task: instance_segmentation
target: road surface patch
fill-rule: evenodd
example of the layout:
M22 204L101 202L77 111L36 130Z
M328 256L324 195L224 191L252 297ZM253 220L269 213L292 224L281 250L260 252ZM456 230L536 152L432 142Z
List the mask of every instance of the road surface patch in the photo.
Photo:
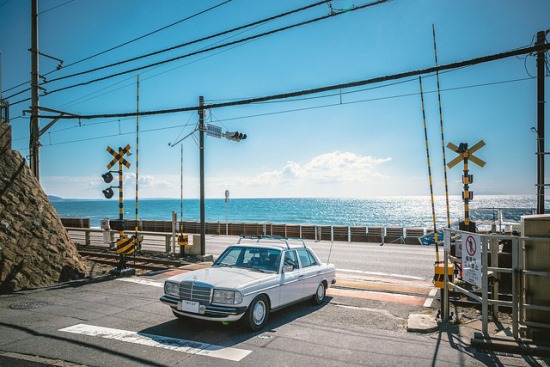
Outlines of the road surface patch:
M404 304L412 305L417 306L421 306L424 304L426 297L423 297L407 295L391 293L368 291L364 290L332 288L327 289L327 295L334 296L338 296L371 300Z

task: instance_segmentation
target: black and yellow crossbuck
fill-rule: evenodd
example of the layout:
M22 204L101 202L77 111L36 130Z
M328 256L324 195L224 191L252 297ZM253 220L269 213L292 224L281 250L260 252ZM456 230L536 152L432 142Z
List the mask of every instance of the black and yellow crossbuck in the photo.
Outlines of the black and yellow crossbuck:
M485 142L482 139L470 148L469 148L467 143L460 143L458 147L452 143L448 143L447 147L457 153L457 157L448 163L448 167L451 168L458 164L462 160L464 164L462 181L464 185L462 197L464 202L464 221L459 224L459 229L468 231L475 232L475 222L470 222L469 215L469 201L473 200L473 193L468 186L473 183L473 175L469 175L469 160L482 168L486 163L472 154L484 146L485 146Z
M130 145L126 145L124 148L119 150L118 152L113 149L109 146L107 147L107 151L114 157L107 166L107 169L111 169L116 163L120 163L126 167L126 168L130 168L130 164L124 157L130 150Z

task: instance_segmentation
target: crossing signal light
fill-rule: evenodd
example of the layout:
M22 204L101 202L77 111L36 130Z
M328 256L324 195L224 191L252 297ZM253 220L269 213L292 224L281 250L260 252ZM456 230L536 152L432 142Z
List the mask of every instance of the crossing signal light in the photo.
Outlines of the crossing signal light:
M102 177L105 183L109 183L112 182L113 178L113 176L111 172L109 171L103 174L102 173Z
M472 184L474 182L473 177L473 175L466 175L468 176L463 175L462 178L462 182L467 185Z
M231 132L233 131L229 131L224 134L226 138L230 140L237 141L237 142L243 139L247 139L247 135L243 133L237 132L239 131Z
M114 193L114 192L111 187L107 187L109 188L102 190L102 191L104 195L107 199L111 199L113 197Z

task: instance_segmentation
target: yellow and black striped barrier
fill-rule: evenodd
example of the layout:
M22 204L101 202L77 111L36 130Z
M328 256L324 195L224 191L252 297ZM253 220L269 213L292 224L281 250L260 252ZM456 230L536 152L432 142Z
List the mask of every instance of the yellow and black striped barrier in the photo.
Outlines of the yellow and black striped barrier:
M133 237L135 236L129 237L125 236L118 239L116 243L117 249L116 247L116 251L118 254L129 255L135 253L136 237Z

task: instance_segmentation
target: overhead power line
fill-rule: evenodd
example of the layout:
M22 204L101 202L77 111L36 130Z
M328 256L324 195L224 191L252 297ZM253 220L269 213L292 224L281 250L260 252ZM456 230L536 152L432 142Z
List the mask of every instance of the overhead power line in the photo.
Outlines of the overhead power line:
M208 12L228 3L233 0L226 0L226 1L194 14L167 25L145 34L103 51L99 52L63 66L63 70L66 70L67 68L117 49L150 36L164 30L186 21ZM54 7L41 12L39 15L67 4L75 0L71 0ZM6 92L20 87L25 85L29 83L29 81L17 85L9 88L1 92ZM16 96L30 90L30 88L28 88L12 95L6 98L8 98ZM58 71L58 68L42 75L46 76Z
M297 112L318 109L330 108L348 105L407 97L418 96L418 92L409 93L356 100L319 105L289 109L234 117L220 119L214 118L216 122L228 129L223 122L229 121L240 120L259 117ZM514 83L531 80L536 78L530 77L517 79L491 82L442 89L441 91L452 91L490 86L509 83ZM131 119L134 117L129 117L124 119L115 119L97 122L90 124L79 123L79 125L60 129L50 132L56 133L72 129L78 129L83 127L96 126ZM190 113L188 121L181 127L181 125L144 130L143 133L153 132L170 129L181 128L180 134L173 140L178 141L184 129L190 125L191 118L196 115ZM355 93L373 89L386 87L401 83L408 83L417 80L412 78L407 80L396 83L389 83L378 87L368 88L347 92L345 94ZM43 146L48 146L68 144L81 142L83 139L76 139L67 141L45 144ZM112 135L106 135L90 138L86 138L83 140L98 140L112 137ZM339 95L339 93L334 94L310 98L329 98ZM438 93L436 89L431 91L425 91L424 94ZM133 132L119 133L119 135L127 135L135 133ZM301 101L305 99L295 99L288 102ZM276 103L282 101L269 101L268 103ZM15 140L20 140L29 139L23 137ZM209 114L213 115L211 109ZM17 150L24 150L24 148Z
M145 34L108 49L68 64L63 67L66 68L80 63L91 59L104 54L132 43L140 40L164 30L191 19L213 10L232 1L233 0L227 0L223 2L189 16ZM69 77L69 76L56 79L54 80L63 79ZM47 75L58 70L54 70L46 74Z
M312 8L324 4L327 0L323 0L316 3L312 4L267 18L234 28L208 36L184 43L142 55L117 62L105 65L84 71L64 76L49 80L48 83L83 75L102 70L153 56L187 46L198 43L224 35L232 33L244 29L249 28L286 16Z
M363 5L354 7L344 12L326 15L273 30L238 40L207 48L193 52L157 62L113 74L98 78L75 84L49 91L48 94L51 94L81 86L87 85L112 78L139 71L145 69L165 64L182 59L219 49L249 41L277 33L290 29L302 26L316 22L348 12L356 11L387 2L392 0L380 0ZM49 83L60 80L62 79L60 78L49 80L47 83ZM75 74L71 76L76 76L80 74Z
M194 106L160 110L133 112L113 114L75 115L52 116L48 115L41 115L40 118L81 119L114 118L168 114L192 111L197 111L200 109L210 109L251 104L275 100L285 99L307 95L316 94L334 90L351 88L398 79L465 67L507 58L519 55L550 50L550 44L546 43L545 44L526 47L504 52L453 63L447 64L411 71L383 76L352 82L333 85L298 91L231 101L218 103L202 106Z

